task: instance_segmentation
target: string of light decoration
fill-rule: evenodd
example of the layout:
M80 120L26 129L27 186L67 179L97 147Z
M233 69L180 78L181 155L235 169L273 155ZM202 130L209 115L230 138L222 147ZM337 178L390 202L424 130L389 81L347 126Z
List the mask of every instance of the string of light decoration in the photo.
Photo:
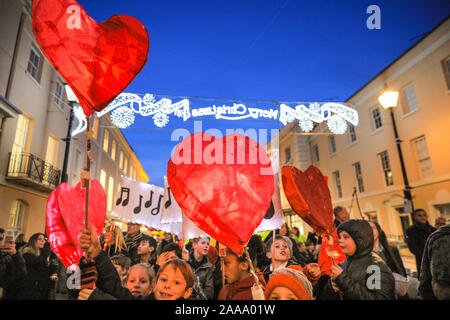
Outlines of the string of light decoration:
M170 121L170 114L185 121L192 118L211 116L218 120L232 120L255 119L278 120L284 125L297 119L300 129L307 133L312 131L315 123L319 124L326 121L329 129L333 134L344 134L347 130L349 123L356 127L359 122L358 112L347 103L324 102L269 101L265 100L242 100L215 98L205 98L178 96L167 96L148 94L122 93L103 110L95 113L98 118L110 113L111 122L116 126L123 129L132 125L135 120L136 114L146 117L152 117L154 125L159 128L165 127ZM84 131L86 119L81 110L75 110L75 115L79 122L78 127L73 131L72 136ZM214 104L205 107L197 107L192 101L226 102L218 105ZM247 107L248 105L269 104L269 108Z

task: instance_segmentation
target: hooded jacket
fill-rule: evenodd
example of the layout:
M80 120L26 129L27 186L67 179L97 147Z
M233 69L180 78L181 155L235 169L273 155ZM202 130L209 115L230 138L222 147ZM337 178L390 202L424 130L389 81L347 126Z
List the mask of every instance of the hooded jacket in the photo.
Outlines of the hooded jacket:
M420 294L424 300L436 300L432 287L434 282L443 286L450 286L450 225L445 225L430 235L425 245L422 261L422 269L419 278L420 282L419 289Z
M374 240L372 228L368 222L363 220L349 220L340 224L338 228L338 234L344 230L351 236L356 245L356 250L353 256L347 256L344 266L344 270L335 280L335 282L343 294L343 300L395 300L395 281L391 271L379 256L372 252Z

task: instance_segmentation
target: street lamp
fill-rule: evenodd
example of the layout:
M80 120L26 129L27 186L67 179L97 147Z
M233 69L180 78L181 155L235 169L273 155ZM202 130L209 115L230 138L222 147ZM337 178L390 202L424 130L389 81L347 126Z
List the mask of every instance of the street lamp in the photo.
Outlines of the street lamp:
M75 106L75 103L78 103L78 100L76 96L72 90L69 85L66 84L65 87L66 94L70 105L70 112L68 130L66 138L62 140L66 142L65 151L63 165L61 182L68 182L68 179L67 170L69 154L71 138L71 133L73 118L74 113L73 110Z
M413 213L414 209L411 192L409 191L412 189L409 185L402 152L401 147L401 141L399 138L394 115L393 110L397 105L398 101L399 91L385 90L378 98L378 100L384 109L389 109L392 121L398 153L401 165L402 173L405 186L404 193L404 197L406 200L404 204L404 212L409 212Z

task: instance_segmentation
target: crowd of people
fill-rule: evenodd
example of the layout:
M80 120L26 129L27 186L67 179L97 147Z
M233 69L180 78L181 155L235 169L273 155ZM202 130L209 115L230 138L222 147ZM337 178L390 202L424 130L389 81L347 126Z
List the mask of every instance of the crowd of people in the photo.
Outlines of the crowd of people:
M7 300L36 300L59 299L98 300L130 300L137 299L160 300L388 300L416 298L408 290L409 275L403 264L398 248L389 243L385 233L377 222L351 219L345 207L336 207L334 211L335 225L339 239L339 245L346 257L345 262L331 265L331 274L323 273L317 261L322 238L313 233L303 236L296 227L290 230L286 223L278 230L262 235L252 235L244 255L239 256L228 248L215 244L205 237L194 238L181 245L175 234L165 233L162 238L155 238L142 232L139 224L129 222L125 233L117 226L108 226L100 238L91 227L82 229L79 244L85 253L87 264L80 263L79 284L74 286L77 277L66 269L52 251L44 233L33 234L26 243L21 235L13 242L0 228L0 298ZM414 224L406 231L406 243L416 258L419 282L418 295L421 299L450 299L450 226L439 220L436 228L429 224L426 212L422 208L413 212Z

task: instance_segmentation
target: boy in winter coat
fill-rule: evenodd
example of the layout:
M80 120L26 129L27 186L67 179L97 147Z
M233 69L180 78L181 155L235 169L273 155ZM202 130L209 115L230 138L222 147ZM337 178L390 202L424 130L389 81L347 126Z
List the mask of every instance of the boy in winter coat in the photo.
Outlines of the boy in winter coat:
M347 258L344 264L344 271L337 265L332 265L331 285L334 291L339 291L344 300L395 300L395 281L391 271L377 254L372 252L374 240L372 228L368 222L363 220L349 220L340 224L337 231L339 236L339 244Z
M192 249L190 253L188 262L191 266L194 272L196 279L194 286L194 291L192 295L192 299L211 300L214 295L214 282L213 267L209 260L208 256L209 246L209 242L208 238L200 237L198 238L192 239Z

